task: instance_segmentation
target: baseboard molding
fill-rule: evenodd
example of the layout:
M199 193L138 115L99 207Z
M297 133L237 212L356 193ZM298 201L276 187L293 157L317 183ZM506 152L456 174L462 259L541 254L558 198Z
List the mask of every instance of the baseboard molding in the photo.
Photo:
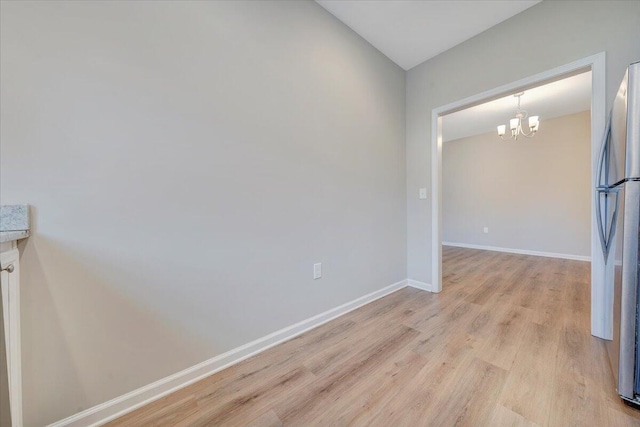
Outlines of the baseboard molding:
M578 255L554 253L535 251L517 249L497 247L462 243L442 242L442 246L447 246L467 248L484 250L502 252L518 254L538 256L573 260L582 261L591 261L591 256L582 256Z
M49 427L74 427L99 426L200 380L310 330L407 286L409 281L405 279L381 289L334 308L268 335L150 384L51 424ZM427 290L421 285L430 286L421 282L412 281L411 286Z
M426 283L411 279L407 279L407 285L414 288L430 292L436 292L433 288L431 284Z

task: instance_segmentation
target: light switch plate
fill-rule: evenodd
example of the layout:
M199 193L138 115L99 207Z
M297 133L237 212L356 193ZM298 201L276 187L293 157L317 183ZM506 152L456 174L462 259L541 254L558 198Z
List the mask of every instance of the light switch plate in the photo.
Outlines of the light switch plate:
M427 188L420 188L419 191L419 198L422 199L427 199Z
M314 280L322 277L322 264L320 263L316 263L313 267L313 276Z

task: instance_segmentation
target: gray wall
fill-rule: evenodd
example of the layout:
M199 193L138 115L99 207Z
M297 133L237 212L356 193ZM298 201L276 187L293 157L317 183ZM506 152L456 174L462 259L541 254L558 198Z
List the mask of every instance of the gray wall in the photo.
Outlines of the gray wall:
M442 165L442 241L469 244L583 256L590 256L591 186L591 161L590 110L580 113L547 120L542 117L540 130L533 139L519 138L517 142L500 140L495 132L450 141L443 144ZM489 227L489 234L483 233L483 227ZM443 136L447 135L447 127L443 126Z
M1 185L2 203L29 203L35 207L35 235L21 245L25 421L28 426L44 425L105 401L265 335L406 278L405 72L314 2L45 2L2 2ZM323 279L312 281L312 263L323 262Z
M611 104L626 67L629 63L640 59L640 1L621 2L605 1L597 2L545 1L531 8L407 72L407 125L406 129L407 171L407 204L408 278L431 283L431 200L418 200L418 188L430 186L430 166L431 110L438 107L603 51L607 53L607 109Z

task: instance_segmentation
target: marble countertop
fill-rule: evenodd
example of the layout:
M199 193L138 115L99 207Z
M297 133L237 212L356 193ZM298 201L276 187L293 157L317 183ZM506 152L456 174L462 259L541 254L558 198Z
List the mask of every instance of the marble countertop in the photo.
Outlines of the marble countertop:
M29 237L30 233L30 217L29 212L30 210L28 205L2 205L0 208L0 243L15 241Z
M31 231L27 230L19 230L17 231L0 231L0 243L14 241L22 239L29 237Z

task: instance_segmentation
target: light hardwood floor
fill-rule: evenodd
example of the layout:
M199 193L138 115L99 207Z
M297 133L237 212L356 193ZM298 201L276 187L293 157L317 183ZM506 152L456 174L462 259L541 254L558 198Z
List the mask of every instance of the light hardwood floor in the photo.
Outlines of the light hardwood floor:
M603 342L589 334L589 263L539 257L447 247L443 249L443 291L438 295L410 288L403 289L109 423L116 426L162 425L189 426L222 425L227 426L455 426L640 426L640 412L625 405L617 397Z

